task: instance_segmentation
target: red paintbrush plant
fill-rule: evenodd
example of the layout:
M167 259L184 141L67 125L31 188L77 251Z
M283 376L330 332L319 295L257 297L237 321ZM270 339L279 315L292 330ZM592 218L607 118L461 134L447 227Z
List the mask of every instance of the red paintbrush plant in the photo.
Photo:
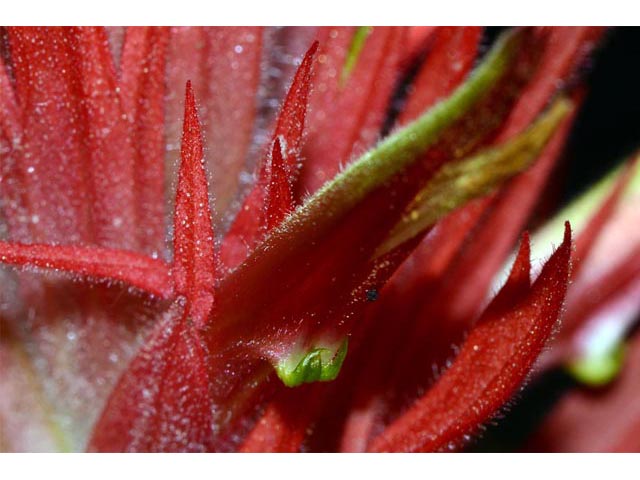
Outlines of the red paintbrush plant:
M580 341L605 308L619 312L627 300L627 315L617 315L617 347L630 329L628 302L638 290L640 246L637 234L618 235L616 261L602 261L602 249L611 250L611 228L634 199L635 163L590 198L595 215L566 215L581 231L573 247L571 226L553 230L553 241L563 241L531 281L529 234L522 233L554 169L581 98L576 73L604 32L598 28L523 28L505 33L485 54L479 56L480 28L340 28L309 29L211 28L8 28L3 33L0 109L2 240L0 416L2 450L181 451L434 451L459 449L521 389L564 314L564 325L536 369L568 363L585 379L596 378L612 355L590 356ZM639 409L631 422L621 423L598 449L637 449ZM561 449L572 449L571 432L553 432L567 415L557 411L533 448L555 448L543 439L550 433ZM638 403L637 386L601 394L594 411L629 398ZM519 239L519 249L500 292L491 296L493 280ZM590 424L591 407L586 406L584 424ZM638 340L629 349L637 361ZM292 58L301 58L294 75Z

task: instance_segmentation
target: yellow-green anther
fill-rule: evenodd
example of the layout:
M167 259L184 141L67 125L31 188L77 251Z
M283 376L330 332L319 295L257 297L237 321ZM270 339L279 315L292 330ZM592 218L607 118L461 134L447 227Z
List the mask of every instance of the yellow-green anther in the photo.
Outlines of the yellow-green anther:
M344 87L355 66L356 65L367 38L373 29L372 27L358 27L355 32L344 63L340 78L340 87Z
M325 382L334 380L338 375L347 353L348 345L347 339L345 339L336 352L328 348L315 348L305 353L302 357L295 355L280 362L275 368L277 375L286 386L291 387L295 387L305 383L311 383L319 381Z
M626 351L624 344L619 344L609 350L592 353L571 362L566 367L569 373L578 381L592 387L599 387L607 384L616 378L620 371L623 365Z

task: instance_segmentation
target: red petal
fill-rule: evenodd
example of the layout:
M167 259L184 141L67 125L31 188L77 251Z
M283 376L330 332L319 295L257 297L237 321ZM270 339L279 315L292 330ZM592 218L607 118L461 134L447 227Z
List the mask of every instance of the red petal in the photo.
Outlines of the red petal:
M57 270L101 280L122 282L149 293L164 298L170 298L173 293L172 282L168 266L162 261L153 259L131 252L95 247L29 244L21 244L0 242L0 262L7 264L36 267Z
M167 84L169 89L166 108L167 128L167 165L170 173L175 173L174 167L182 126L180 122L183 94L181 87L190 79L200 104L203 133L206 140L206 168L211 180L210 190L221 216L227 210L238 193L239 176L245 167L253 132L257 105L256 101L261 72L260 67L262 51L262 27L172 27L167 64Z
M462 346L460 353L451 367L420 400L373 441L370 447L372 451L435 451L458 447L462 442L465 435L472 434L480 424L488 420L519 388L546 342L559 316L566 291L568 281L571 246L571 232L567 223L564 242L549 260L527 295L516 299L509 309L505 308L503 296L499 295L499 304L492 304ZM514 274L507 284L508 289L515 287L519 292L524 286L524 271L528 270L527 262L521 254L516 264Z
M204 166L201 131L192 88L188 81L186 93L181 159L174 217L174 260L172 273L174 278L176 293L186 297L190 315L198 326L202 326L213 305L214 287L216 276L214 244L214 237L209 206L208 187Z
M140 250L148 254L157 254L163 251L165 238L165 203L164 184L165 180L164 161L165 148L164 129L165 60L169 36L169 28L143 27L129 27L126 31L122 53L120 88L120 96L127 121L133 148L134 160L135 207L138 220L137 231L140 244Z
M152 334L116 386L102 415L95 426L88 450L93 451L123 452L128 451L163 452L192 451L207 451L212 431L211 420L212 416L209 404L209 387L206 364L207 353L202 344L199 335L186 311L181 314L179 305L175 305L156 326Z

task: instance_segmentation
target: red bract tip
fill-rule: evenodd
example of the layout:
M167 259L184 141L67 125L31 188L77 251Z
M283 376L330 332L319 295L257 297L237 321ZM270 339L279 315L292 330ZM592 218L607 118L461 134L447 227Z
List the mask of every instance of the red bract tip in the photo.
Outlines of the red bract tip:
M283 156L283 152L279 137L273 144L271 159L271 177L268 189L265 208L265 213L267 225L267 229L270 230L280 224L284 218L293 208L293 201L290 182L287 174Z
M304 128L311 82L313 60L318 48L318 42L314 42L307 52L294 77L279 115L269 152L263 158L258 167L256 184L248 195L223 242L221 249L221 263L229 270L234 268L246 258L248 254L265 233L276 224L268 224L269 215L264 214L268 204L286 202L290 203L285 213L292 209L294 200L291 193L285 194L287 199L275 199L270 192L274 185L279 185L280 194L287 189L292 190L297 181L300 163L301 142ZM276 142L281 146L277 148L279 157L275 158L273 154ZM277 162L281 159L282 167L273 167L274 158ZM274 180L273 175L279 176L279 180ZM284 179L289 186L285 188ZM279 215L280 220L285 215Z
M189 311L191 316L198 326L202 326L213 305L215 274L214 234L211 222L206 174L204 169L202 139L193 91L190 82L187 81L181 159L174 217L174 253L173 274L177 294L182 295L186 298Z
M560 314L568 282L571 247L571 230L567 221L563 243L547 262L538 278L525 296L514 300L510 308L506 308L506 299L499 293L498 304L490 305L468 337L452 366L420 400L372 442L370 449L374 451L436 451L458 448L464 441L465 435L470 435L501 408L519 388L545 344ZM525 240L505 288L522 290L529 262L523 256L528 244Z

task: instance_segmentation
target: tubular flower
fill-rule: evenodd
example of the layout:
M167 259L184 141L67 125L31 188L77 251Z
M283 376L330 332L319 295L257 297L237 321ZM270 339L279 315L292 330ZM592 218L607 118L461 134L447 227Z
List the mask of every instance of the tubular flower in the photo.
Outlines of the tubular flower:
M627 226L637 224L638 160L632 161L532 235L536 249L560 242L539 269L531 263L530 219L553 174L581 100L580 69L605 32L599 28L521 28L506 32L481 56L482 29L476 27L200 28L9 28L2 30L0 77L0 179L2 290L0 294L1 357L0 444L3 450L176 451L446 451L462 449L520 393L526 380L557 366L567 367L581 383L557 404L530 442L536 449L639 449L640 408L599 444L574 443L611 417L620 402L640 400L633 378L639 367L637 333L628 343L638 311L640 237ZM594 400L585 391L618 376L622 377ZM592 347L605 336L606 347Z

